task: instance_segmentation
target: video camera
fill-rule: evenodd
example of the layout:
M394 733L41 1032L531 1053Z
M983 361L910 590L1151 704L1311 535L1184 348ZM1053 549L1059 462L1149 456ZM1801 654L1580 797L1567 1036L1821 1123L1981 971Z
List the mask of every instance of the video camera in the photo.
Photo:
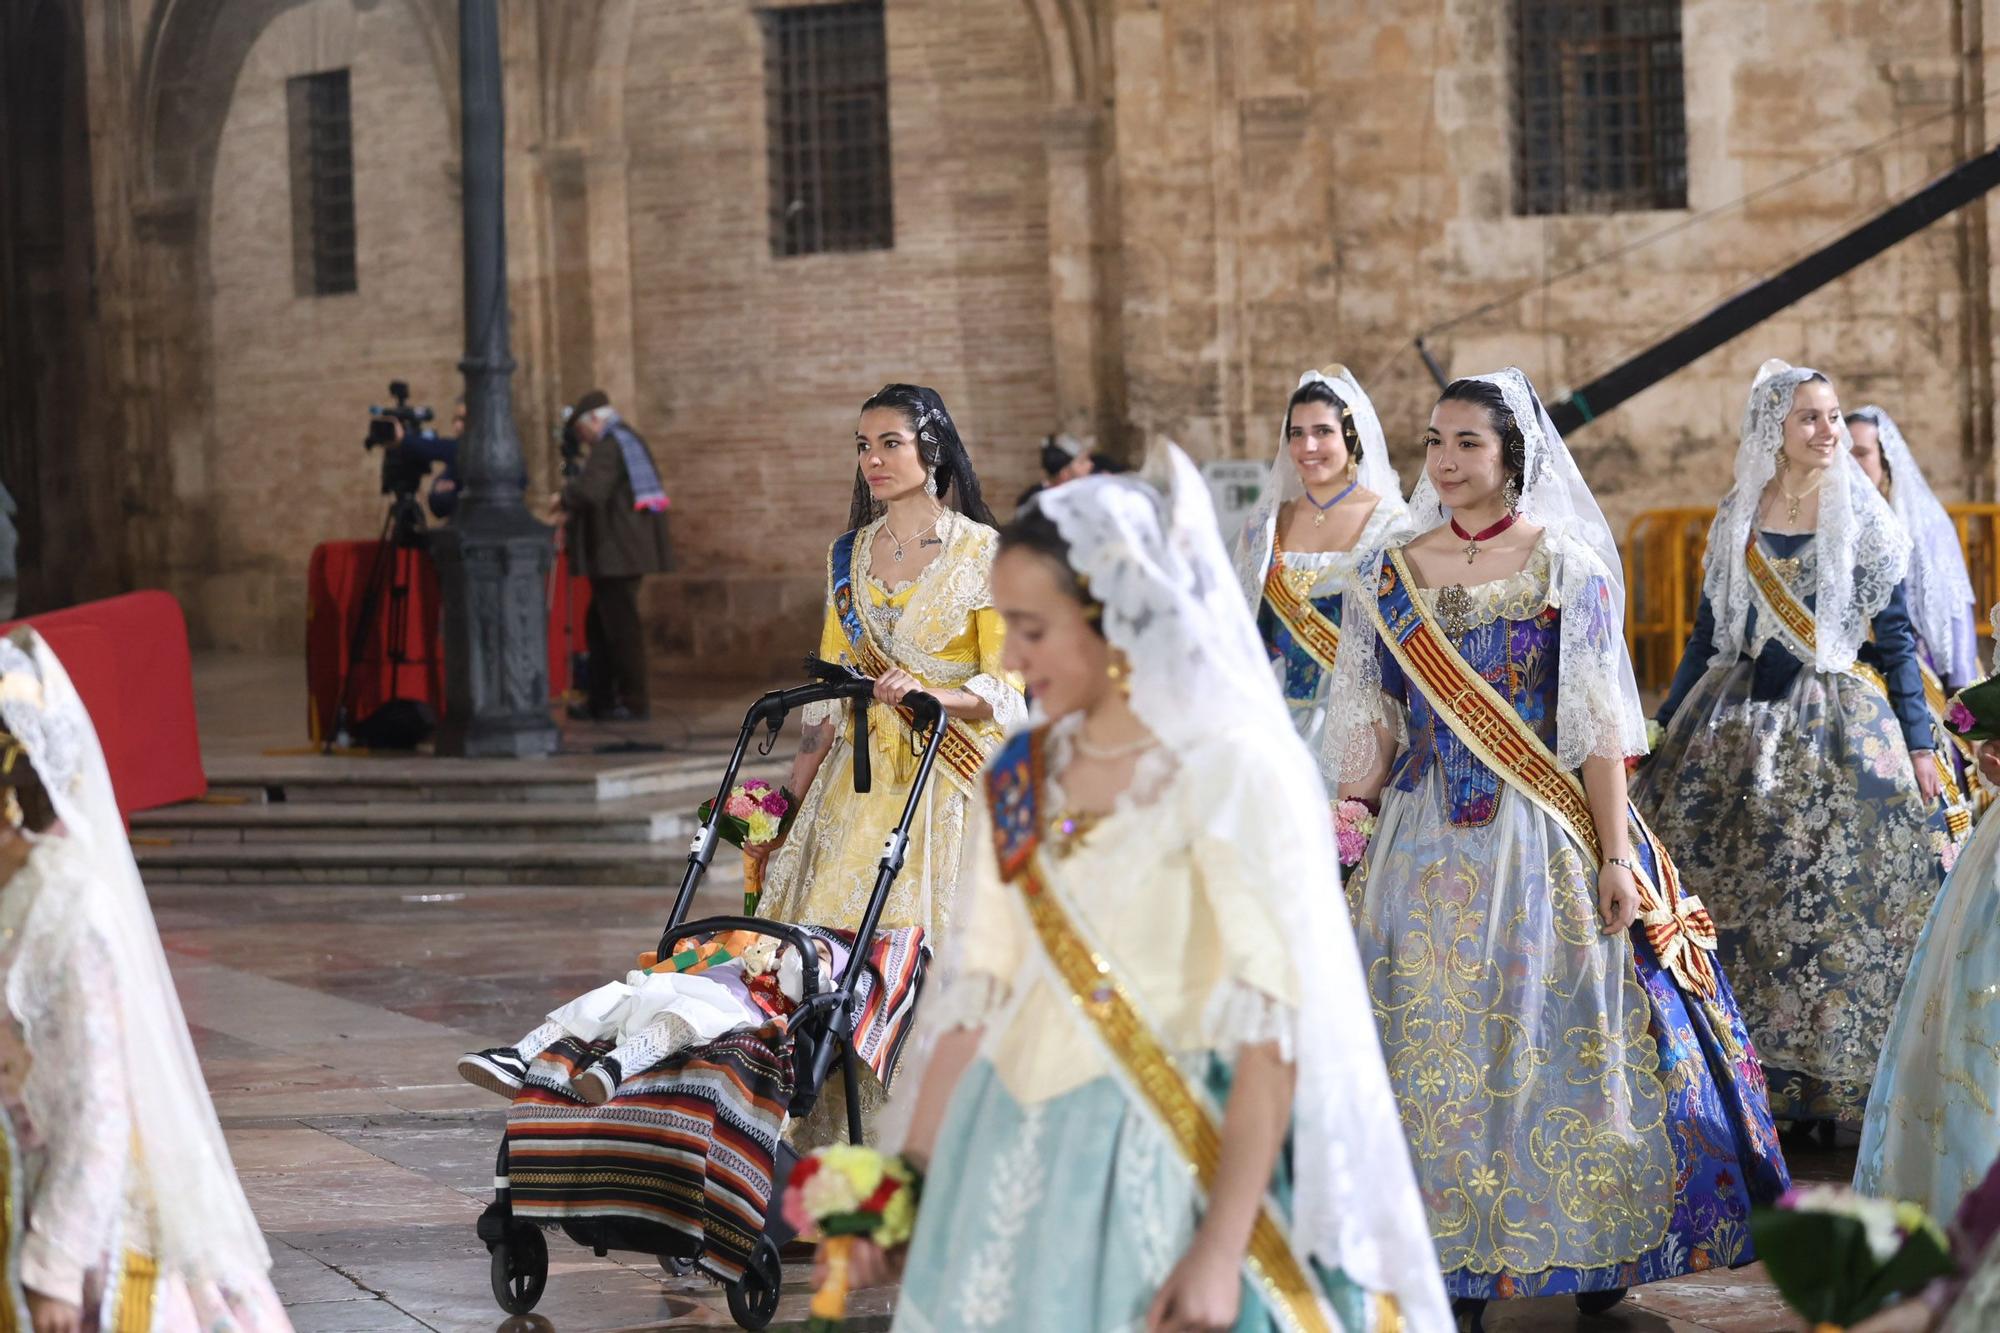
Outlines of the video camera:
M370 405L369 431L364 441L364 450L383 448L381 493L398 497L413 497L431 468L430 460L400 449L396 426L400 424L404 441L418 434L435 418L430 406L412 407L409 402L410 393L407 381L395 380L388 385L393 406Z

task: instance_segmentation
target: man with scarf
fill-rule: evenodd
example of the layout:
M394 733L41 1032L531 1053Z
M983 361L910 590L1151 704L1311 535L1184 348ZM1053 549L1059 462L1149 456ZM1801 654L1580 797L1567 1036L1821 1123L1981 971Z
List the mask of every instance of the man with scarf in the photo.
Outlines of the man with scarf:
M572 708L572 716L617 722L647 718L650 709L644 631L639 612L639 592L644 575L666 571L670 563L665 511L669 504L653 458L643 438L618 414L603 390L592 390L576 401L569 423L588 453L581 473L568 481L556 499L555 520L569 523L567 542L573 569L588 576L592 592L585 630L590 661L588 704Z

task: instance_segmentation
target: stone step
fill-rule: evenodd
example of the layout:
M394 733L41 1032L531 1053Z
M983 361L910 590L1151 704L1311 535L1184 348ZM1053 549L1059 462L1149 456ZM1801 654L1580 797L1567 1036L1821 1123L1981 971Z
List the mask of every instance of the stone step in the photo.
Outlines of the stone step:
M694 816L700 800L711 794L704 789L668 806L655 796L615 801L505 802L250 802L204 801L138 813L131 818L134 848L156 846L319 843L364 846L381 842L450 844L485 843L675 844L684 848L696 827Z
M211 796L263 803L325 803L334 802L521 803L606 802L653 796L672 806L693 791L697 803L719 779L725 759L707 751L658 757L563 755L541 760L473 760L407 756L368 758L310 755L219 758L208 769Z
M302 883L412 885L654 885L669 893L680 884L688 849L679 843L632 843L605 845L578 843L451 843L410 841L357 845L294 842L287 844L195 843L163 847L141 845L133 848L146 882L293 884ZM741 883L741 858L719 854L704 884L705 889Z

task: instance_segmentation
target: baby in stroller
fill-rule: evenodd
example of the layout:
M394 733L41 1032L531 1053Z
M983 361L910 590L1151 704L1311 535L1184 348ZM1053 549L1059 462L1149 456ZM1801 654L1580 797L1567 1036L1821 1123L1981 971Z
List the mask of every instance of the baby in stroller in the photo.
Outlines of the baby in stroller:
M670 957L578 996L549 1014L547 1020L514 1044L465 1054L456 1067L466 1081L511 1100L520 1091L531 1062L566 1035L588 1045L609 1041L613 1048L574 1074L569 1091L586 1104L601 1105L611 1098L624 1078L650 1070L681 1052L793 1011L804 998L804 970L796 948L752 931L726 931L703 940L681 939ZM847 949L839 941L816 937L818 991L830 990L846 961Z

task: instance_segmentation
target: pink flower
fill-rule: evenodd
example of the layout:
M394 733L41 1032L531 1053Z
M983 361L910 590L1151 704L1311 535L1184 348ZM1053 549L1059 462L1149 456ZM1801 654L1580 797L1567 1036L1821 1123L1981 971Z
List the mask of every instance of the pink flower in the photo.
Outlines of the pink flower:
M781 818L789 811L789 806L783 795L777 791L769 791L762 799L760 803L761 809L767 814Z
M1947 709L1946 721L1951 730L1961 735L1968 735L1977 725L1977 718L1969 708L1959 698L1954 698Z
M742 784L741 790L752 796L757 796L772 789L769 783L759 779L753 779Z
M1337 830L1337 839L1339 859L1343 865L1352 865L1358 863L1366 852L1368 839L1356 829L1349 827L1342 827Z
M740 819L745 819L757 809L757 805L746 795L737 791L729 797L724 807L726 813Z

